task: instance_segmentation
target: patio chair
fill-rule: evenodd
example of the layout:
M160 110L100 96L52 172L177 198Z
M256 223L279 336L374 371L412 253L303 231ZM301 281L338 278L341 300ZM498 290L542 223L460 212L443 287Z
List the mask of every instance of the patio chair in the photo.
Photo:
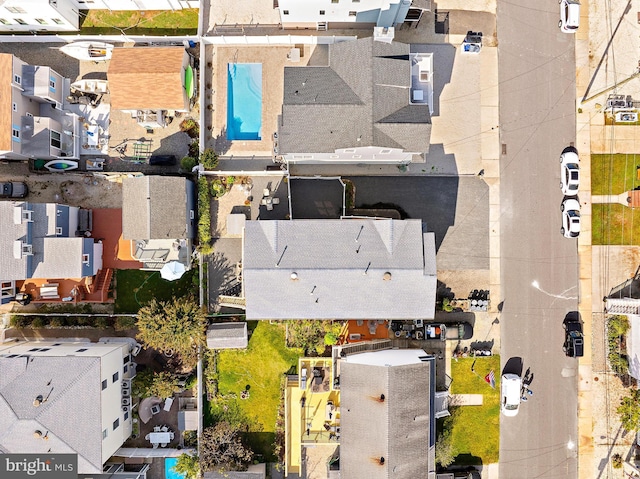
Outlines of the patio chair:
M273 209L273 203L267 203L266 207L267 211L272 211Z
M154 426L154 432L161 432L161 430L160 426Z
M145 437L146 440L150 440L150 436L148 433Z
M168 432L169 429L167 429L169 428L165 425L161 427L160 430L162 432Z
M267 188L266 187L263 191L263 196L267 197L271 195L271 193L269 189Z
M168 443L164 443L160 444L160 447L164 448L168 446Z
M272 200L273 205L278 205L280 203L280 199L276 197L275 196Z
M155 449L159 447L159 444L157 443L153 443L153 449Z
M175 433L171 432L169 434L170 440L174 440L175 435L173 434Z

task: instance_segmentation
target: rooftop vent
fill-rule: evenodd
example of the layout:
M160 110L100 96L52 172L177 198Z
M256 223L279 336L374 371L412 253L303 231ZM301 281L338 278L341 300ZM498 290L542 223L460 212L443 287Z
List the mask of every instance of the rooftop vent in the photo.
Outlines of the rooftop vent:
M290 276L291 280L295 280L294 281L298 279L298 276L296 272L292 272Z
M383 275L383 280L386 281L390 281L392 277L392 276L390 272L385 272Z
M41 405L44 400L43 396L41 395L39 395L34 399L33 404L36 408L37 407Z
M33 434L34 438L35 438L39 439L43 437L43 433L39 430L35 430Z

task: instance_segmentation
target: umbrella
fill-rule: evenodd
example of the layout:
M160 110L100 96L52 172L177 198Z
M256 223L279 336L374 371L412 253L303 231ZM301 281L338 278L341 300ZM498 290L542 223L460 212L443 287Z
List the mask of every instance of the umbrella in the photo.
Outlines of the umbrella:
M164 265L160 271L161 277L166 280L171 281L177 280L184 274L186 270L184 265L177 261L171 261Z

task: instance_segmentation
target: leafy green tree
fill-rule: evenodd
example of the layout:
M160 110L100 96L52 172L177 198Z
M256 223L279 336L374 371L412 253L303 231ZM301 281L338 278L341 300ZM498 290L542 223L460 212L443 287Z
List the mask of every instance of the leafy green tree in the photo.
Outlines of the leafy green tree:
M162 398L171 397L175 391L179 393L180 389L177 383L178 381L176 377L170 373L164 371L157 373L148 368L138 373L137 373L133 380L132 387L132 393L134 397L139 397L143 398L156 396Z
M300 320L292 320L287 322L288 338L288 345L292 347L297 347L303 349L306 355L310 351L314 350L319 354L323 353L327 345L331 345L336 343L342 327L342 323L338 321Z
M177 458L177 461L173 468L175 472L182 475L186 479L199 479L201 475L200 474L200 469L198 456L184 453Z
M215 471L246 470L247 465L251 460L253 456L253 451L243 444L238 430L225 421L220 421L215 426L204 429L201 439L200 448L201 452L200 459L200 466L202 471Z
M637 431L640 426L640 390L636 389L629 389L629 396L623 398L620 405L617 409L617 412L620 416L622 427L629 432Z
M194 158L190 156L185 156L181 161L181 169L187 172L191 172L194 167L198 164L198 161Z
M137 318L137 325L139 332L137 336L146 346L161 351L171 350L179 355L185 366L194 367L197 360L197 347L205 344L206 338L206 329L208 321L204 309L200 308L194 299L188 298L176 298L169 302L159 302L154 299L139 310Z
M628 331L629 327L629 321L627 317L619 315L611 316L608 321L609 335L617 337L624 335Z

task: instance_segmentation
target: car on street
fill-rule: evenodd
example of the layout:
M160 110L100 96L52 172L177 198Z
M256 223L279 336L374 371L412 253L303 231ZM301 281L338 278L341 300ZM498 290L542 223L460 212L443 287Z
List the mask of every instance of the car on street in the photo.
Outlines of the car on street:
M566 198L562 203L561 207L562 213L562 222L561 233L567 238L575 238L579 236L581 227L580 212L580 202L574 198Z
M573 149L566 149L562 154L560 158L561 166L561 180L560 187L564 196L576 196L578 193L580 180L579 159L577 152Z
M563 350L567 356L572 358L581 357L584 355L583 346L584 348L584 341L582 329L582 324L578 313L574 312L567 315L563 323L563 327L565 330L565 338L563 348Z
M27 185L23 182L2 182L0 185L0 198L22 198L26 197L28 193L28 189Z
M560 8L560 15L559 28L564 33L574 33L579 29L580 13L580 5L579 0L559 0Z
M424 323L425 339L439 339L443 341L446 340L467 340L473 338L473 326L466 322L462 322L458 323L445 324L439 323Z
M513 416L517 415L522 395L522 380L520 376L513 373L506 373L502 375L501 382L501 412L506 416Z

